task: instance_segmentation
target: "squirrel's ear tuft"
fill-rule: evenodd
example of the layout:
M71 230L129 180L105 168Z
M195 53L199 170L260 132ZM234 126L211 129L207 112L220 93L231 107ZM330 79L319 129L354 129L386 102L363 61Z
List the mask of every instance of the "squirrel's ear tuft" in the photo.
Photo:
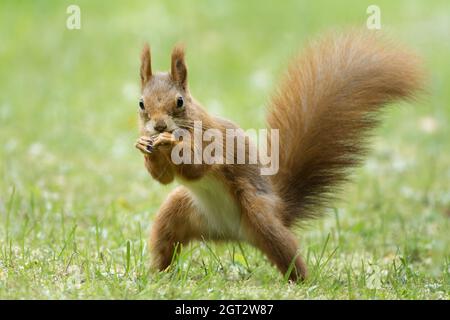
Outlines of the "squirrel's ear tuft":
M142 87L148 82L152 75L151 62L151 58L149 45L146 43L142 51L141 56L141 62L140 75Z
M171 75L173 79L184 91L187 87L187 67L185 61L185 53L183 45L176 45L172 52L171 71Z

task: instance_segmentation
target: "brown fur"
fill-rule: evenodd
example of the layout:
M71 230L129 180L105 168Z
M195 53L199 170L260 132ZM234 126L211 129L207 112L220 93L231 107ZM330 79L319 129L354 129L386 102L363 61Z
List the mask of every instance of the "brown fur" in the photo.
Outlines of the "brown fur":
M362 32L355 32L344 35L331 34L310 46L303 55L297 57L291 64L284 80L272 100L268 116L268 125L273 128L280 128L280 141L284 141L284 146L281 150L279 173L273 177L272 181L277 193L282 197L285 208L285 224L290 226L293 222L320 215L320 208L327 204L338 186L347 179L348 169L360 164L366 152L366 141L372 128L377 125L379 112L386 104L399 99L410 99L423 83L417 56L374 33Z
M345 36L331 36L307 49L304 55L295 59L271 103L268 118L269 127L280 129L280 172L269 178L259 174L259 165L174 164L169 157L174 144L190 142L174 140L171 130L153 136L152 121L162 121L176 128L193 130L193 120L203 120L203 129L216 128L224 132L228 128L237 128L230 121L210 116L190 95L187 84L187 71L183 47L177 46L172 53L171 73L151 74L149 47L144 47L141 66L142 96L146 109L141 112L141 137L135 145L144 155L146 167L154 179L166 185L176 179L182 184L172 192L161 207L153 226L150 241L154 267L161 271L167 268L178 245L197 239L224 240L244 240L262 250L282 273L286 273L293 262L294 269L289 276L290 280L304 279L307 272L294 235L288 228L296 221L319 215L317 209L329 199L330 194L346 177L347 168L358 165L365 151L364 142L368 132L377 122L376 116L381 106L398 98L410 98L415 90L420 89L420 79L416 59L408 52L384 43L371 34L353 33ZM181 95L184 99L184 108L176 108L176 99ZM189 148L194 151L198 146L190 144Z

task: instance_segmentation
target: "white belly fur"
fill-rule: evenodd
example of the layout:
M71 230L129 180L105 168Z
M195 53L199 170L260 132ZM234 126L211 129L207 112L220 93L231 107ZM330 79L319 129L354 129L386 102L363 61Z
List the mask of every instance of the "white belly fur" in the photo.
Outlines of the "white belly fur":
M209 174L197 181L193 181L179 180L180 183L189 189L199 210L200 215L204 218L209 230L208 233L212 236L220 237L225 236L234 238L237 240L243 239L243 234L240 223L241 215L240 209L234 198L230 194L223 182L210 175Z

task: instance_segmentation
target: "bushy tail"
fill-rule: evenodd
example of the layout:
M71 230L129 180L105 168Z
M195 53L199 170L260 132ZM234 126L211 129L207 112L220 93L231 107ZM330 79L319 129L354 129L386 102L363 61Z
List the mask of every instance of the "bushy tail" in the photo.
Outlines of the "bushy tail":
M328 203L336 189L347 177L348 168L359 165L366 151L365 143L371 129L377 125L379 112L384 105L398 99L410 99L422 86L422 78L417 57L396 45L381 38L373 33L355 32L343 35L330 35L311 45L304 53L292 62L284 79L274 96L270 105L267 121L270 127L279 129L280 139L280 171L272 177L274 186L286 205L284 212L285 224L290 225L299 220L318 216L320 207Z

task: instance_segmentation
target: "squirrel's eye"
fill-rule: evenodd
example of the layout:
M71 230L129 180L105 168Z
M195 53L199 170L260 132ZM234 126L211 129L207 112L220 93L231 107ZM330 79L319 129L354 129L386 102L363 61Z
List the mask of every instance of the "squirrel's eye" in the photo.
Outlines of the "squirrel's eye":
M183 107L184 103L184 100L182 96L179 96L177 99L176 103L178 108L179 108Z
M139 104L140 109L143 110L145 109L143 99L140 99Z

